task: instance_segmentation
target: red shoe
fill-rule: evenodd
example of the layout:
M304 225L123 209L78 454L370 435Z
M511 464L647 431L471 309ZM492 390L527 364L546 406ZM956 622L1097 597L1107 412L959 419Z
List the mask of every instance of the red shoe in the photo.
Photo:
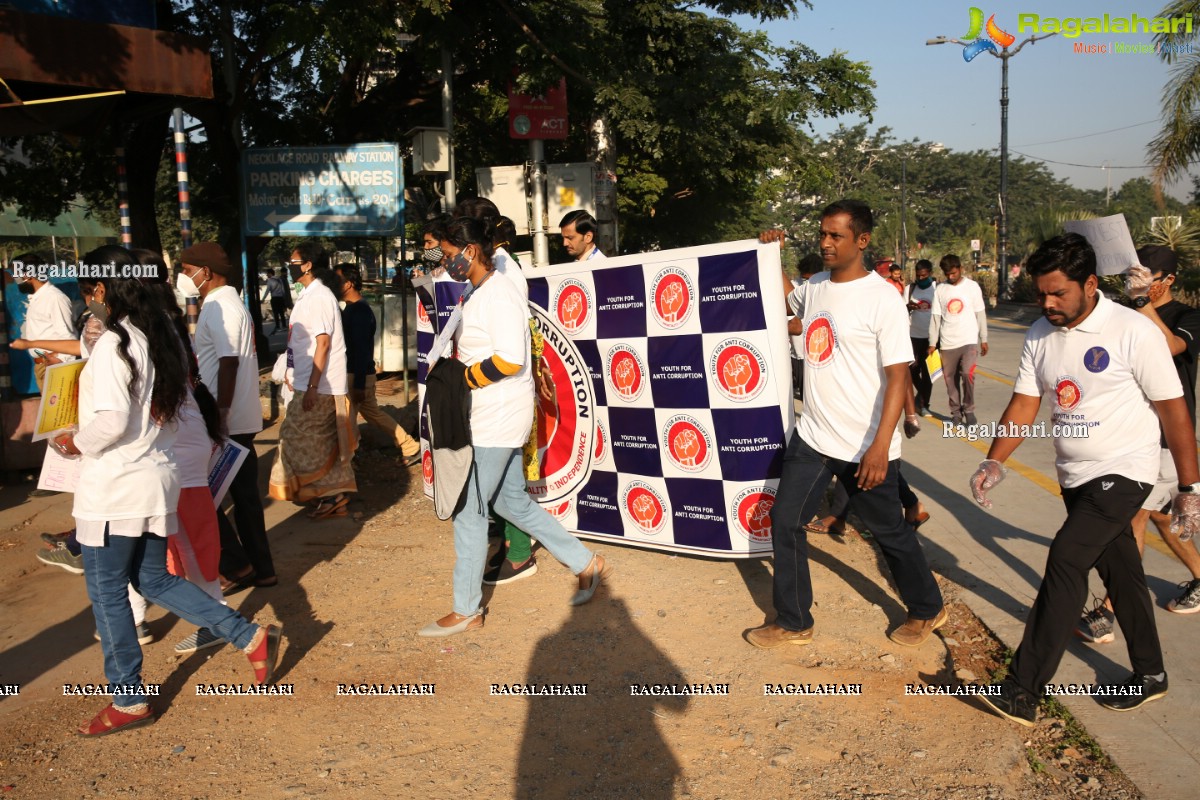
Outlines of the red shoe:
M142 726L153 723L155 719L153 709L148 706L146 711L141 714L129 714L119 710L115 705L111 704L100 711L88 724L77 729L77 735L86 737L103 736L123 730Z

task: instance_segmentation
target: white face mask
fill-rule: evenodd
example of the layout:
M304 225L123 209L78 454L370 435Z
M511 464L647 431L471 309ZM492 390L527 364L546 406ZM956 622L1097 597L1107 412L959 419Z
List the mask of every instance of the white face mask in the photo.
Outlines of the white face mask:
M177 276L176 283L176 288L184 298L195 298L200 296L200 292L198 287L192 278L184 273L180 272ZM200 284L202 285L207 282L207 279Z

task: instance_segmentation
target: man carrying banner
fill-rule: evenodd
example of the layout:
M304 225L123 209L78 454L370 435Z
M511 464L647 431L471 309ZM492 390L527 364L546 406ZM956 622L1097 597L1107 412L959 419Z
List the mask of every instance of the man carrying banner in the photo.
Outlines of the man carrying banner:
M597 220L586 211L580 209L566 214L560 222L560 231L563 241L563 245L571 259L577 261L585 261L594 258L606 258L605 254L597 246L594 241L598 228Z
M787 447L776 501L771 512L774 558L773 598L777 619L745 633L746 641L759 648L809 644L813 636L812 590L804 525L817 511L826 487L835 476L848 489L851 503L878 542L907 609L908 620L888 635L895 643L917 647L948 620L942 597L913 529L905 520L898 500L899 418L910 384L907 373L912 354L905 303L891 285L864 266L863 253L870 243L873 220L870 209L859 200L840 200L823 210L820 231L821 256L826 269L792 292L788 302L796 317L789 325L789 334L803 336L806 368L803 411Z

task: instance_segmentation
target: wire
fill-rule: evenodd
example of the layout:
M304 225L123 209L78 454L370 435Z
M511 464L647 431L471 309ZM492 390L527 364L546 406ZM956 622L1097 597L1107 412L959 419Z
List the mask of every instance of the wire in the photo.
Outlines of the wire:
M1156 119L1093 133L1040 142L1015 145L1018 147L1030 147L1070 141L1092 137L1157 123L1160 121Z
M1108 165L1091 165L1057 161L1049 159L1034 156L1017 151L1010 148L1010 152L1023 157L1041 162L1074 167L1100 169L1152 169L1153 165L1120 166ZM1192 161L1188 164L1195 164L1200 162L1196 161Z

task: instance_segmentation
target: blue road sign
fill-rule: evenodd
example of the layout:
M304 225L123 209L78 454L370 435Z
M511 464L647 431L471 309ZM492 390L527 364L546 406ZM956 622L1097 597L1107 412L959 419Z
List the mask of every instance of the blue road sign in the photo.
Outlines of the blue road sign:
M249 149L243 152L243 232L249 236L379 236L400 234L403 228L403 172L397 145L392 142L340 146Z

